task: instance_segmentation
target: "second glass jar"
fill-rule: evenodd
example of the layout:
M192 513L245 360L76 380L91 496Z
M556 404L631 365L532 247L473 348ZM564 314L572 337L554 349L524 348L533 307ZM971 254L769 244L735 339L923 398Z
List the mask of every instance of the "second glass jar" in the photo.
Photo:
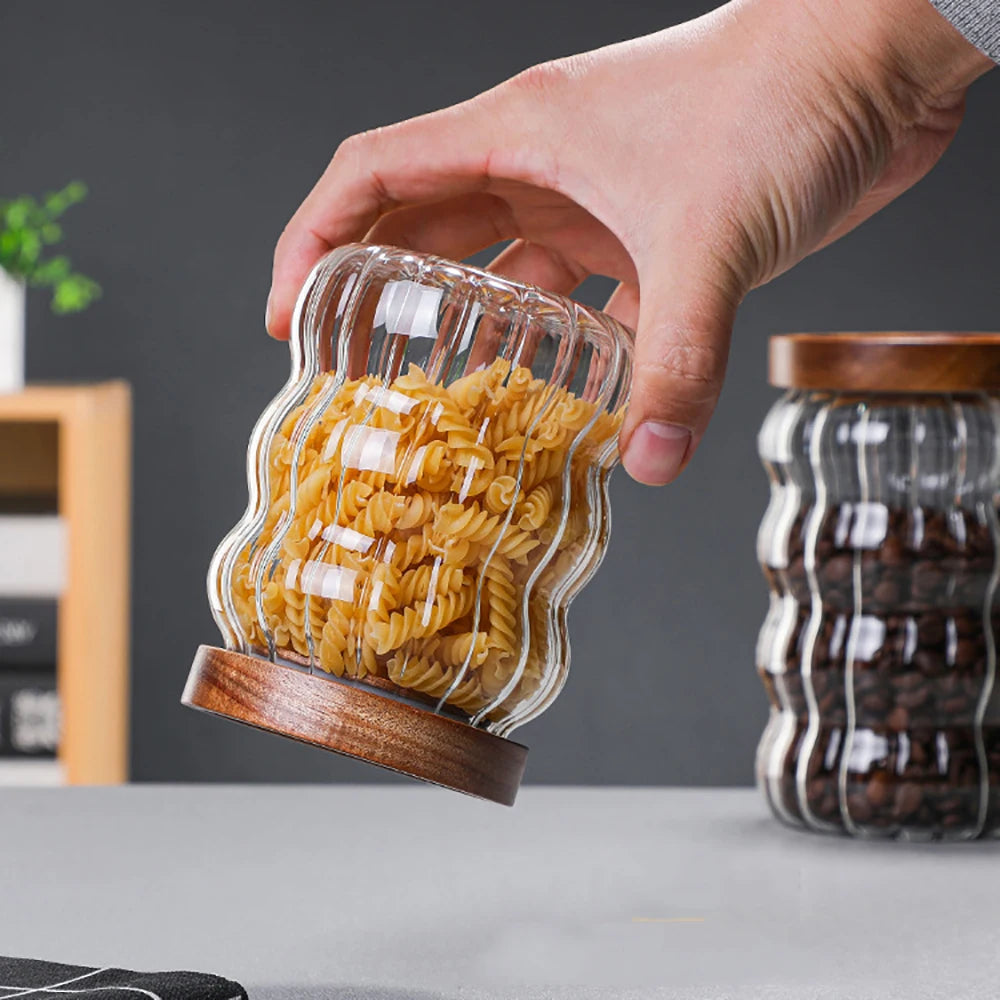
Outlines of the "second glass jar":
M991 381L1000 361L1000 336L845 335L836 337L775 338L772 344L772 380L789 389L770 411L759 435L759 451L771 481L771 501L758 534L758 554L771 590L770 608L758 641L757 664L773 710L758 751L757 778L775 815L793 825L865 836L963 840L1000 831L1000 694L995 683L998 630L1000 626L998 495L1000 488L1000 407Z

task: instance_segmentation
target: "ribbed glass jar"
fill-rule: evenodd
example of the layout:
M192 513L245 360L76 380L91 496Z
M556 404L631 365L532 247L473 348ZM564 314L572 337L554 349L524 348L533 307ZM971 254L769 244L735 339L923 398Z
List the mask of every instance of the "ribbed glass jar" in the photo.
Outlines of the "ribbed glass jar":
M1000 407L993 383L1000 371L1000 338L903 335L774 338L771 381L790 388L768 413L759 436L759 452L771 482L771 499L760 529L757 552L771 591L769 611L759 637L756 659L772 708L757 756L757 779L775 815L794 825L861 836L965 840L1000 830L1000 691L995 687L997 630L1000 626L998 494L1000 487Z
M391 248L355 245L333 251L315 268L302 291L293 322L291 378L256 424L247 459L250 505L214 555L208 579L210 602L227 648L366 689L504 736L545 709L565 681L569 655L565 618L567 605L603 557L609 533L606 478L617 457L617 433L626 404L631 366L631 334L613 320L579 304L471 267Z

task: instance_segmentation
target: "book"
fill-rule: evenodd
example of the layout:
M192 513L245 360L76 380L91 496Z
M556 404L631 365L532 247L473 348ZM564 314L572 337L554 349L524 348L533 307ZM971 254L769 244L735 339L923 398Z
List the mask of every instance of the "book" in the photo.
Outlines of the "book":
M1 514L0 519L0 597L15 597L54 598L61 594L65 586L67 553L65 523L60 516L48 514Z
M54 666L47 668L7 670L0 674L0 757L55 757L58 751L60 728L60 709Z
M49 665L56 662L57 646L58 604L54 599L36 599L0 597L0 668L10 665Z

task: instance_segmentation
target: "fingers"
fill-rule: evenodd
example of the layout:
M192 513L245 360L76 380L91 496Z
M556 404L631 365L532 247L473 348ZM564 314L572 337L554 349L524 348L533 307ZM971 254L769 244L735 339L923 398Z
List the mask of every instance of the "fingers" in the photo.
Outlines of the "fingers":
M495 257L488 267L490 271L519 282L536 285L562 295L569 295L588 274L581 265L566 259L555 250L522 240L517 240ZM535 360L537 351L545 336L542 324L528 324L527 329L520 329L520 324L515 324L516 340L503 345L509 333L510 320L486 315L478 325L476 339L472 345L467 365L470 371L490 363L500 349L515 351L514 357L507 355L513 363L531 368Z
M518 235L518 225L509 204L504 199L490 193L473 193L443 201L400 208L380 218L364 238L366 242L390 245L460 260L488 247Z
M639 290L635 284L628 282L620 282L605 304L603 311L634 332L638 324L639 308Z
M272 336L287 337L296 295L313 265L329 248L362 238L384 213L403 204L444 200L484 189L489 182L490 152L503 137L497 135L496 118L480 111L480 103L475 101L351 138L342 144L318 182L295 214L278 241L274 260L271 293L268 300L267 327Z
M489 270L519 282L533 285L561 295L570 295L588 275L588 271L580 264L551 248L523 240L517 240L499 254L489 265Z
M721 391L738 294L731 278L718 268L713 272L689 267L670 276L643 275L631 399L621 438L624 465L634 480L651 485L663 485L673 480L689 461L706 428ZM671 255L661 254L659 260L669 260Z

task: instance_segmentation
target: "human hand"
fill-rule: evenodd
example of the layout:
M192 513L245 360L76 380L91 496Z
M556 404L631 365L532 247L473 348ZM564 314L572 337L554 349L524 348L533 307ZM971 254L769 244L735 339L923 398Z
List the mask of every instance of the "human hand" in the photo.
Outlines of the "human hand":
M748 292L844 234L914 184L933 166L959 127L967 86L992 65L924 0L735 0L703 17L652 35L532 68L480 96L447 109L347 139L286 228L276 248L266 325L273 336L287 337L295 298L311 267L329 248L361 238L460 259L503 240L514 239L490 267L510 277L568 294L589 274L606 274L620 282L606 309L637 332L632 398L621 438L624 465L635 479L650 484L669 483L687 463L705 432L722 385L735 309Z

